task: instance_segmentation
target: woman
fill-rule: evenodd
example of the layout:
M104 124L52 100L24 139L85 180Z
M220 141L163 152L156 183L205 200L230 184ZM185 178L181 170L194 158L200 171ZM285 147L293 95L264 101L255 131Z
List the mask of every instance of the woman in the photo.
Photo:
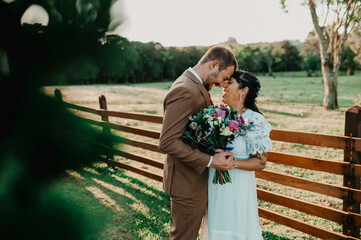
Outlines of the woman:
M259 110L256 105L256 98L259 94L260 86L259 80L253 74L243 71L236 71L224 86L224 93L222 101L226 104L233 107L248 123L253 122L253 126L248 130L244 136L238 136L228 146L233 148L232 152L235 159L234 168L228 171L233 182L222 185L213 184L212 180L215 170L210 167L208 185L208 218L209 240L255 240L262 239L262 231L259 224L257 199L255 175L255 171L265 169L267 158L267 153L272 147L272 143L269 137L271 126L265 119ZM201 239L207 239L207 237L203 237L207 227L205 220L202 230Z

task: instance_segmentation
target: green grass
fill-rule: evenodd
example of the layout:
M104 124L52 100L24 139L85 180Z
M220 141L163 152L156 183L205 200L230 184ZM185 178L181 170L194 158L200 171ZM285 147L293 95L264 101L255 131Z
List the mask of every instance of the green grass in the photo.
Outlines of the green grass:
M324 95L324 86L321 77L307 77L305 72L296 72L292 73L284 73L282 77L279 72L277 77L261 76L263 75L258 76L261 82L262 87L260 97L272 98L264 102L276 102L286 104L291 104L295 103L302 104L314 104L318 105L322 104ZM361 100L357 93L361 93L361 75L356 76L339 76L338 81L338 102L340 106L348 107L361 102ZM167 90L171 87L172 82L156 82L154 83L149 83L129 85L128 86L148 88L153 88ZM221 89L214 88L211 92L216 94L220 93Z
M138 83L130 85L127 86L139 87L150 88L155 88L165 90L171 89L169 88L171 87L173 82L171 81L167 81L169 82L162 82L146 83Z
M321 77L308 77L303 78L297 77L293 78L289 77L276 77L276 78L265 76L259 76L261 83L261 88L260 97L267 98L261 103L280 104L291 106L294 104L307 104L322 105L324 94L324 87ZM353 106L356 102L360 104L361 100L357 93L361 93L361 76L341 76L338 80L338 100L339 106L348 107ZM211 91L218 94L221 90L216 88Z
M65 176L60 183L54 186L54 190L60 192L66 197L74 202L90 218L102 225L99 232L96 231L89 233L89 239L109 240L116 239L140 240L143 239L166 239L170 228L170 204L169 197L163 192L135 178L130 176L123 170L107 168L105 164L97 164L92 167L78 172L68 172L70 176Z
M261 95L262 96L273 99L267 101L273 101L277 98L281 102L292 103L315 104L322 104L324 93L324 86L320 77L300 78L283 78L259 77L262 84ZM351 106L355 104L355 100L361 101L358 97L357 92L361 93L361 76L352 76L348 77L342 76L338 80L338 102L340 106Z
M108 168L105 163L101 163L77 172L73 171L67 171L67 175L62 178L62 181L53 186L52 191L57 192L67 199L71 205L75 204L78 209L82 210L93 227L88 234L88 239L111 240L115 239L132 240L146 240L168 239L171 224L170 215L170 201L168 195L150 184L131 176L124 170ZM268 231L263 231L263 237L267 240L287 240L288 238L278 236Z
M66 177L57 187L66 191L69 196L77 196L75 202L80 205L87 206L93 214L105 219L104 223L108 229L92 239L165 239L170 227L169 210L169 200L162 190L162 184L127 171L114 170L111 174L108 169L94 169L99 175L85 171L81 173L86 179L82 180ZM323 85L320 78L284 77L273 77L259 76L262 88L258 103L266 118L275 129L280 129L336 135L344 135L345 110L361 100L356 93L361 91L361 76L340 77L338 89L339 103L342 107L336 110L328 111L323 109L321 105L323 96ZM45 87L44 91L52 96L54 88L58 88L62 91L64 101L81 104L98 108L98 96L103 94L107 97L108 109L116 111L141 112L161 115L163 100L172 82L167 82L128 85L101 85ZM257 186L270 191L320 205L332 207L336 209L342 209L342 200L257 179ZM274 142L274 151L336 161L343 161L343 151L288 143ZM272 171L300 177L319 182L342 185L343 181L341 176L276 164L268 162L266 169ZM342 232L342 228L339 224L263 201L258 201L260 206L336 232ZM261 218L260 222L264 232L265 239L318 239L306 234ZM156 131L160 131L161 125L110 117L110 121ZM98 187L105 194L115 201L117 208L107 206L101 198L84 188L88 186ZM164 159L164 155L124 145L122 150L132 152L158 160ZM154 172L161 175L163 171L119 157L117 160ZM221 89L215 88L211 90L212 98L216 104L221 103ZM156 144L158 140L127 134L123 135L138 140ZM124 196L109 189L102 182L121 188ZM160 201L152 198L150 192L155 193ZM100 117L84 114L99 121ZM158 235L153 232L160 231ZM118 177L109 177L113 175Z

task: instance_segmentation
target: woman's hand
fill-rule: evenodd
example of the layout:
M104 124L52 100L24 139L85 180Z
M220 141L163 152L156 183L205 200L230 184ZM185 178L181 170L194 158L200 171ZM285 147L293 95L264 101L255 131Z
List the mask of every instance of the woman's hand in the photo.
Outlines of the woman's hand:
M238 164L237 166L238 161L237 158L233 158L233 162L232 169L238 168Z

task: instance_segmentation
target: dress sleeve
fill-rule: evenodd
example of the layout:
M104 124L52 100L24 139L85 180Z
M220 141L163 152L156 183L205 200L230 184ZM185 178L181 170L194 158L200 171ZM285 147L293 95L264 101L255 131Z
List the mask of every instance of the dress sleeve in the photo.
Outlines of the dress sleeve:
M270 124L266 121L262 114L261 114L257 112L253 112L253 113L248 119L248 123L253 122L253 126L247 132L245 136L246 145L247 149L247 154L249 155L253 155L257 153L265 153L272 149L272 143L270 137L270 132L272 128Z

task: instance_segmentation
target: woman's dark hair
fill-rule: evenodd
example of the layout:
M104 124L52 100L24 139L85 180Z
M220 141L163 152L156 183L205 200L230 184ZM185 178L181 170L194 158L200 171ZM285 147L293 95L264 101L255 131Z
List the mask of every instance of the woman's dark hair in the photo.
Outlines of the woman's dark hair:
M248 93L245 100L245 107L254 111L258 112L262 114L262 113L258 108L256 104L256 99L259 94L259 92L261 87L260 82L255 75L252 74L246 71L243 71L239 70L234 72L232 76L239 84L239 89L243 89L244 87L248 87L249 89Z

